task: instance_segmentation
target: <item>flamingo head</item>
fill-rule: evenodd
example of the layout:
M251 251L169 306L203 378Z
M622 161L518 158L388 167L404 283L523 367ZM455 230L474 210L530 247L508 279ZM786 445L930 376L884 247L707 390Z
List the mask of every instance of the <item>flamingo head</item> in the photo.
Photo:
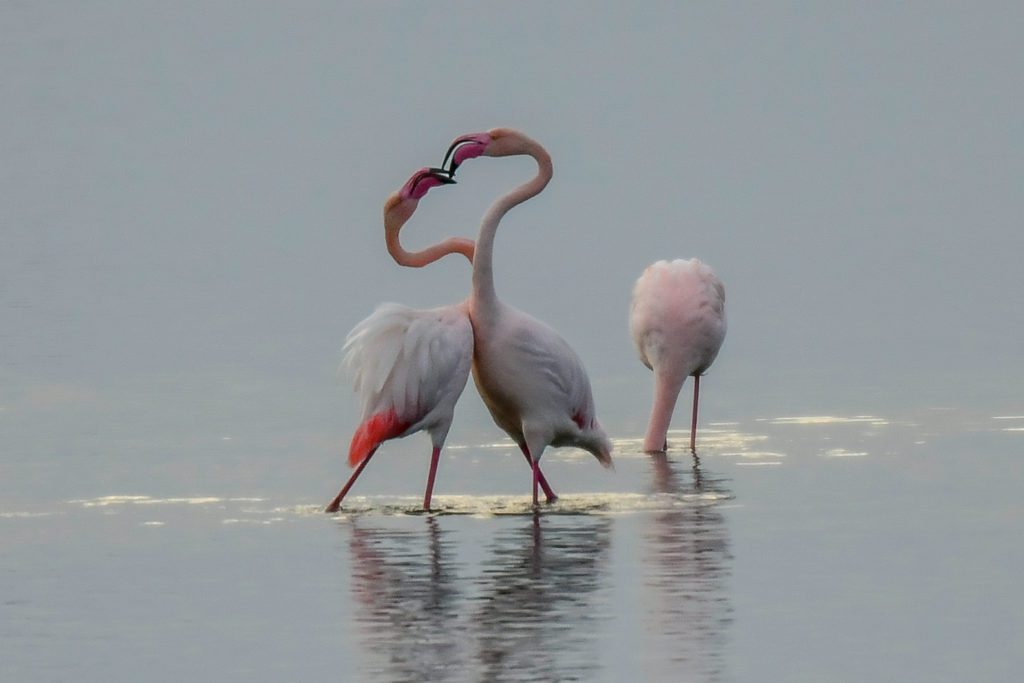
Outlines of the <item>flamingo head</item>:
M421 169L412 175L402 188L398 192L399 198L403 200L411 199L417 201L426 195L431 188L446 184L455 184L455 180L447 172L440 168L431 167Z
M384 205L385 224L394 224L400 226L406 222L415 210L419 200L423 198L431 188L456 182L447 172L437 168L423 168L414 173L400 189L389 196Z
M389 253L399 264L414 267L421 267L436 260L447 253L462 253L472 262L475 247L475 243L470 240L458 238L451 238L424 251L411 253L402 248L399 237L402 228L416 210L419 200L423 198L432 187L457 183L449 173L439 168L422 168L412 175L400 190L391 194L385 202L383 210L386 241Z
M449 175L453 176L457 168L465 161L485 154L493 139L490 132L468 134L460 136L454 140L446 152L442 165Z
M525 148L529 141L522 133L513 129L505 128L495 128L485 132L468 134L456 138L450 146L445 156L442 166L449 175L453 176L458 167L466 160L482 156L500 157L524 153Z

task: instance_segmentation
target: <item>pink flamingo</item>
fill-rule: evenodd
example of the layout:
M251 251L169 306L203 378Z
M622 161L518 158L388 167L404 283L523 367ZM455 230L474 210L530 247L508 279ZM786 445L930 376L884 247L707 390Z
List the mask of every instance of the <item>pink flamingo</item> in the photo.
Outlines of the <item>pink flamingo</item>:
M461 136L452 143L445 157L445 164L451 157L450 174L465 160L483 155L494 157L529 155L538 163L538 173L532 180L512 190L494 202L483 218L473 262L472 292L467 304L475 338L473 374L476 385L495 422L514 440L533 465L533 501L536 506L540 457L547 446L575 446L591 452L603 466L610 468L612 444L597 420L588 376L578 356L566 341L550 327L530 316L501 302L495 293L492 262L494 239L499 222L510 209L540 193L552 177L553 170L550 156L540 144L521 133L510 129L494 129L487 132Z
M632 336L642 361L655 375L654 402L643 446L645 452L662 452L668 449L666 437L674 407L686 377L694 376L690 450L695 454L696 433L700 376L706 372L716 358L726 333L724 286L709 267L696 259L686 260L678 259L670 262L662 260L649 265L637 281L633 290L629 324Z
M343 499L383 442L426 430L430 436L433 448L423 508L429 510L439 457L454 415L454 408L467 382L473 355L473 334L466 302L423 311L397 304L387 303L380 306L349 333L344 347L345 365L354 370L355 386L362 399L362 419L350 443L349 464L357 468L339 493L326 508L326 512L337 512ZM413 175L399 191L389 196L384 205L385 236L389 252L398 264L414 267L425 266L449 254L461 254L473 262L474 242L453 237L419 252L408 252L400 245L399 232L415 211L419 201L433 187L454 182L448 174L436 169L422 169ZM550 497L554 497L545 480L544 486Z

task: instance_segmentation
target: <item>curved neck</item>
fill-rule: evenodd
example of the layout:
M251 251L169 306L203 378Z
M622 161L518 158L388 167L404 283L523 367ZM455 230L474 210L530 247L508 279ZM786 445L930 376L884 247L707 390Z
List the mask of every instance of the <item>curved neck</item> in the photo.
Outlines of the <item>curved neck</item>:
M514 207L539 194L545 187L553 175L553 168L550 156L540 144L527 138L520 154L526 154L534 158L538 166L538 173L532 180L517 187L495 201L484 216L476 245L476 253L473 262L472 284L474 301L485 306L493 307L498 303L493 278L493 248L495 235L498 225L506 213Z
M648 453L665 451L667 433L678 396L686 377L663 374L655 371L654 398L651 414L643 444L643 450Z
M388 252L399 265L410 267L423 267L432 263L449 254L458 253L463 255L472 263L474 259L475 245L473 241L468 239L451 237L420 251L410 252L404 249L401 244L399 234L402 227L411 215L404 216L386 215L385 220L386 241Z

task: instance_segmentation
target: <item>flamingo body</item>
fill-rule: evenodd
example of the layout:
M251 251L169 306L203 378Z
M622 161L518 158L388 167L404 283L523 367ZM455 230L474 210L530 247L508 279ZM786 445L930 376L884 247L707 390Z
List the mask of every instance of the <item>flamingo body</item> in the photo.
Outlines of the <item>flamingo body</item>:
M327 513L337 511L344 497L383 442L426 430L430 436L433 448L423 508L429 510L439 456L453 419L455 406L467 382L473 356L473 332L465 303L424 310L386 302L354 327L345 340L343 364L354 374L354 386L361 399L362 411L360 423L351 440L348 461L356 469L342 489L326 508ZM384 205L385 236L389 252L400 265L423 267L449 254L460 253L472 262L474 246L472 241L452 238L419 252L407 252L401 246L397 235L431 187L453 183L449 176L436 169L425 168L415 173L399 191L389 196Z
M663 451L666 445L665 438L678 394L688 376L695 376L695 390L700 376L710 367L717 355L726 334L725 301L724 286L709 266L696 259L678 260L658 261L647 268L634 285L629 322L631 334L642 362L655 373L655 397L644 445L645 451ZM694 448L697 396L695 392L694 407L694 422L691 428L691 448Z
M473 369L474 381L496 424L521 446L527 448L532 458L538 459L547 445L580 447L590 452L606 467L611 465L611 443L597 421L590 383L582 362L568 343L548 325L512 307L500 304L497 311L490 311L488 324L477 323L477 347Z
M435 448L442 448L453 419L455 406L468 380L473 354L473 331L467 312L461 304L420 311L397 303L384 303L347 335L344 364L354 371L354 385L362 400L362 419L350 445L349 464L355 466L384 441L410 435L419 431L427 431Z

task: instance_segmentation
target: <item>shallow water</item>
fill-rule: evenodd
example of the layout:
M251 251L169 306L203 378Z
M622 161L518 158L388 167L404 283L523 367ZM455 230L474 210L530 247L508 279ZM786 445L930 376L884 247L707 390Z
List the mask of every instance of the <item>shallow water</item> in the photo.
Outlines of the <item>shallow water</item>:
M422 469L373 463L339 515L322 514L324 500L220 493L215 482L188 495L158 496L139 488L86 498L22 500L1 510L0 678L4 680L204 680L292 680L316 678L377 681L564 680L1011 680L1024 660L1024 594L1017 577L1024 561L1021 440L1024 417L929 411L913 416L784 416L708 426L702 433L698 459L679 449L660 459L638 453L635 441L618 440L615 472L607 472L574 450L546 454L544 468L562 498L534 513L527 501L529 472L509 444L455 445L443 461L433 513L419 510ZM508 493L480 474L494 470L513 481Z
M0 2L0 628L0 681L442 681L1018 681L1024 668L1024 361L1020 312L1024 155L1022 3L816 3L781 13L772 3L648 3L644 5L549 3L475 3L470 13L432 3L22 2ZM557 171L547 190L503 219L493 258L498 293L562 333L588 367L602 424L617 438L614 473L574 450L545 453L542 467L562 499L533 514L524 459L499 433L473 388L464 391L438 476L433 514L418 510L429 463L425 436L386 445L336 516L320 513L347 475L342 453L360 412L352 392L332 383L344 334L384 300L425 308L463 300L471 288L467 263L446 257L427 270L397 268L382 248L381 204L416 168L439 163L453 136L499 125L517 126L547 147ZM654 259L695 257L711 264L727 286L729 334L702 390L699 462L679 448L660 461L637 452L651 402L651 376L637 361L626 326L632 283ZM455 187L432 190L401 234L416 250L449 236L473 237L488 204L535 172L528 158L467 162ZM684 397L674 424L688 423Z

